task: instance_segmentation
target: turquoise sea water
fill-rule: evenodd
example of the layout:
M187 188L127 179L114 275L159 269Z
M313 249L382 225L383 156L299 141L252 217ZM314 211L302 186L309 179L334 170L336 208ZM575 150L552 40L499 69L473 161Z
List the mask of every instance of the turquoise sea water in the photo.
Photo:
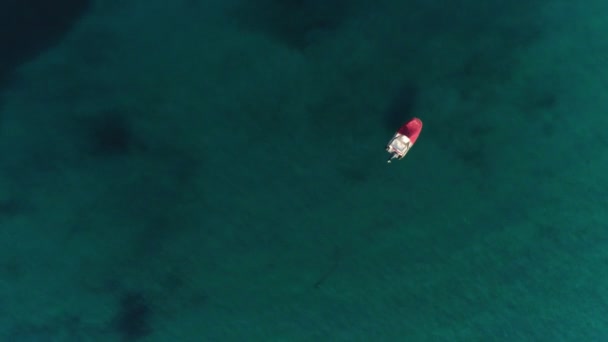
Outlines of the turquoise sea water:
M178 0L174 1L65 0L0 1L0 341L608 341L608 214L607 58L608 4L604 1L419 1ZM386 165L385 145L399 126L412 117L421 117L425 129L405 159Z

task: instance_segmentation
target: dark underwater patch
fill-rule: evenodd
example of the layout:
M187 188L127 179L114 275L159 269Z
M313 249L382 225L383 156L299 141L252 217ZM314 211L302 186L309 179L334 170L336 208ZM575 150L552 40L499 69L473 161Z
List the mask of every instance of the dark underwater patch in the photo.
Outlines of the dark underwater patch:
M338 28L347 15L349 2L345 0L264 0L260 1L247 1L234 12L240 24L253 30L262 32L293 48L302 49L313 43L324 35Z
M4 223L7 220L11 220L15 218L29 214L35 210L35 208L23 198L9 197L7 198L0 198L0 224ZM2 267L0 263L0 274L2 271Z
M86 135L89 140L90 152L95 156L118 156L127 154L132 151L135 144L134 136L131 125L125 114L120 113L119 111L107 111L101 113L94 119L88 122L86 126Z
M150 318L150 308L143 295L137 292L128 292L122 296L114 321L114 327L120 336L126 341L132 341L140 339L148 335L151 331L149 320Z
M47 49L58 43L90 6L91 0L59 0L55 1L41 0L30 0L24 1L16 0L0 1L0 89L4 84L4 80L8 79L15 68L32 59Z
M387 130L391 132L395 131L409 119L413 116L414 111L419 91L417 87L410 83L404 83L398 90L394 96L384 116L384 123Z

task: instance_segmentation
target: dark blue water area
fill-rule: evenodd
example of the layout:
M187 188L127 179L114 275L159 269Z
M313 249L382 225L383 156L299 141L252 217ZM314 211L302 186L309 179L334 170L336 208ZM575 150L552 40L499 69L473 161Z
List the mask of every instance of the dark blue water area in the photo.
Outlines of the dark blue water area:
M605 40L607 5L595 0L583 4L546 1L449 1L189 0L165 1L73 0L0 0L0 341L603 341L608 331L606 297L606 211L607 123ZM404 159L387 164L386 144L403 124L416 116L424 123L420 136Z
M5 84L14 74L14 69L26 62L35 58L46 50L57 44L87 10L92 5L90 0L69 0L54 2L35 0L22 1L4 0L0 3L0 52L0 80Z

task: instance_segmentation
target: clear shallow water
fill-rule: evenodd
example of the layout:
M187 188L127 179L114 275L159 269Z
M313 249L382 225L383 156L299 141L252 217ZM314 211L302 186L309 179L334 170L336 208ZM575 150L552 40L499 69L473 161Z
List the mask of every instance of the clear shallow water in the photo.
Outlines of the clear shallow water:
M267 0L263 4L244 2L92 2L66 1L65 7L18 8L15 2L0 2L4 18L27 18L3 22L0 124L0 225L1 337L9 341L278 341L339 341L604 340L604 298L606 159L603 21L607 8L600 1L577 5L538 1L515 5L502 1L448 5L423 2L365 4L361 2L282 2ZM415 115L426 123L418 142L404 160L387 166L384 146L400 124Z

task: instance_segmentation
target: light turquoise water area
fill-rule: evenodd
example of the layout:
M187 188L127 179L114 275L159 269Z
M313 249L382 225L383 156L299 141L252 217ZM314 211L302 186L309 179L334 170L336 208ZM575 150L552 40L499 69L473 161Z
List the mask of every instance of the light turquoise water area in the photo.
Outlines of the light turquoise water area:
M173 1L65 0L53 6L18 8L17 2L1 1L0 78L0 341L608 341L608 179L608 115L607 3L603 1L375 1L181 0ZM387 166L385 145L399 126L415 115L424 121L423 133L405 159Z

